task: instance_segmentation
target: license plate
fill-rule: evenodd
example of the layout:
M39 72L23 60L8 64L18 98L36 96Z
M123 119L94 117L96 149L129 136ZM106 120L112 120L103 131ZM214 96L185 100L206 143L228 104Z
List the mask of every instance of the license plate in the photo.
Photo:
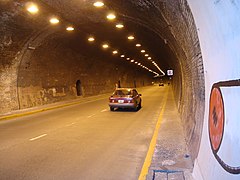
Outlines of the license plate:
M124 100L118 100L118 103L124 103Z

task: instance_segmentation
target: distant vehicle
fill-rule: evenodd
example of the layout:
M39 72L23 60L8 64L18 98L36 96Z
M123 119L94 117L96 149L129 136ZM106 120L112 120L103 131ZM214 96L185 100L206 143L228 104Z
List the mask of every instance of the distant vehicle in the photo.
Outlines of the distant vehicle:
M109 101L109 106L111 111L114 111L115 108L128 108L133 109L136 111L141 108L141 104L142 102L141 98L141 94L138 94L137 90L134 88L116 88L116 90L114 91L112 96L110 96Z

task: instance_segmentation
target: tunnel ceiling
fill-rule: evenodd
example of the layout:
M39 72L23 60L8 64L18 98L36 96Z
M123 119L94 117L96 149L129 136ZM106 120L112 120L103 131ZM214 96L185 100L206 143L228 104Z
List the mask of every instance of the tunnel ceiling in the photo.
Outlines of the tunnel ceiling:
M52 25L56 30L58 27L58 32L67 33L71 33L71 37L74 42L72 47L76 50L82 51L82 49L91 48L90 52L99 56L108 53L110 58L122 61L126 64L131 63L131 60L135 60L135 62L141 63L141 67L136 64L136 68L142 68L148 71L147 67L160 75L168 69L173 67L173 65L176 60L165 39L170 34L169 30L170 26L163 20L159 9L162 5L160 1L156 5L149 1L134 1L118 0L104 1L104 6L100 8L93 7L95 1L91 0L74 0L70 1L48 0L43 0L41 1L30 1L38 5L39 10L38 14L30 15L33 21L41 22L45 25L50 26L48 21L50 17L57 17L61 22L57 25ZM106 15L111 12L117 16L115 20L111 21L107 20ZM17 1L18 5L25 8L25 12L29 1ZM109 44L110 48L106 50L102 50L101 45L105 42ZM65 28L69 25L74 27L74 32L66 32ZM119 30L114 26L118 23L122 23L125 27ZM95 42L90 43L86 40L90 36L94 36ZM131 41L126 38L130 35L134 35L135 39ZM112 53L115 49L120 52L114 56ZM145 54L149 54L151 58L145 57ZM143 49L147 51L144 53L139 52ZM141 47L136 47L136 44L141 44ZM153 73L149 73L152 75L157 75ZM125 57L121 57L122 53ZM157 24L152 22L159 22ZM83 41L79 39L85 39ZM101 54L99 51L100 48Z

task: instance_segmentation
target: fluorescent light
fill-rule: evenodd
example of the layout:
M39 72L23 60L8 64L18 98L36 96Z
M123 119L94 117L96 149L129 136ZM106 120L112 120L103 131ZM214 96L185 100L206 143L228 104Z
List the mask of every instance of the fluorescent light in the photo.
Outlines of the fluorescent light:
M95 41L95 38L94 37L90 37L89 36L88 41L91 42Z
M112 20L114 20L116 17L116 15L112 13L111 13L107 15L107 19Z
M131 35L129 36L128 37L129 40L134 40L134 36Z
M105 49L109 48L109 45L108 44L104 44L101 46Z
M115 50L111 53L116 54L119 52L116 50Z
M95 7L103 7L104 5L104 3L100 1L98 1L93 4Z
M116 24L116 28L119 28L120 29L124 27L124 25L122 24Z
M141 47L141 44L136 44L136 47Z
M146 51L145 50L141 50L141 53L145 53Z
M75 29L71 26L70 26L65 29L68 31L73 31Z
M48 21L52 24L58 24L59 23L59 19L55 18L52 18Z
M31 13L31 14L35 14L38 13L39 10L37 5L33 3L28 3L27 6L27 11Z

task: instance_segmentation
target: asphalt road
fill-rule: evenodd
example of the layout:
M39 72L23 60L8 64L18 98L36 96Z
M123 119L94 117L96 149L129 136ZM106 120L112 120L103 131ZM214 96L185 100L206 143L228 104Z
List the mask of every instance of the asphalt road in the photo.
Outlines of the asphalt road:
M0 180L18 180L22 179L27 180L62 180L60 179L75 180L83 179L86 180L133 180L137 179L141 171L149 146L161 109L163 98L168 87L153 86L145 88L138 92L142 94L142 108L138 111L125 111L121 110L111 112L107 104L109 99L96 99L95 101L82 103L77 105L47 111L14 119L4 121L0 121Z

